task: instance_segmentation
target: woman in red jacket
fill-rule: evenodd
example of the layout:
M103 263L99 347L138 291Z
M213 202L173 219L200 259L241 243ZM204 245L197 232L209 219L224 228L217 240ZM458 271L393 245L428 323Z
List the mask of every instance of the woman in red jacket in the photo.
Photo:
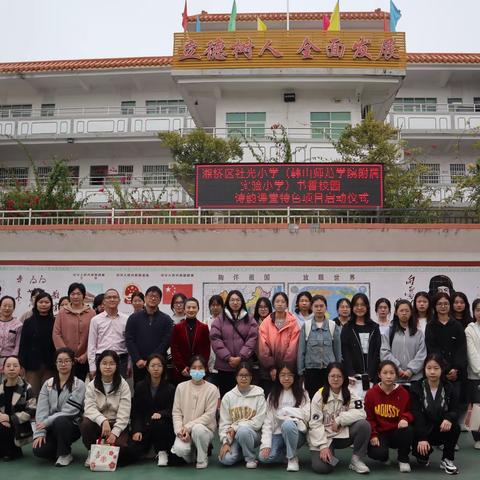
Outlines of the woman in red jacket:
M411 425L413 418L410 407L410 397L408 391L400 385L394 384L398 374L398 367L391 361L386 360L380 363L378 371L380 383L372 387L366 394L364 403L368 421L371 427L371 437L368 452L369 457L386 463L389 458L389 448L394 448L398 450L398 461L400 473L410 473L409 455L413 440L413 429Z
M210 355L210 346L209 329L206 323L200 322L197 318L199 310L199 301L195 298L188 298L185 302L185 312L186 318L173 327L171 342L171 350L173 367L173 382L178 383L191 379L188 366L191 358L195 355L200 355L205 359L207 363Z

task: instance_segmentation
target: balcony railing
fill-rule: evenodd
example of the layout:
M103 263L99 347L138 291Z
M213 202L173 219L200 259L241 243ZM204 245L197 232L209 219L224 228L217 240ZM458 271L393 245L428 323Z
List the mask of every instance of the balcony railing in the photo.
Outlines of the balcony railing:
M248 225L254 226L283 225L295 234L302 225L314 229L321 228L325 225L350 224L360 225L383 224L479 224L479 216L465 209L399 210L380 209L367 211L339 210L286 209L273 211L255 210L242 211L234 210L204 210L200 209L140 209L134 210L106 209L97 209L76 211L68 210L46 210L0 211L0 226L12 227L23 226L73 226L78 225L101 226L136 226L140 225L189 226L200 225L217 227L221 225L229 226Z
M437 104L420 103L416 104L394 104L391 109L387 120L395 127L400 129L404 133L416 133L424 131L433 131L445 133L453 132L458 133L458 132L474 134L480 134L480 104Z

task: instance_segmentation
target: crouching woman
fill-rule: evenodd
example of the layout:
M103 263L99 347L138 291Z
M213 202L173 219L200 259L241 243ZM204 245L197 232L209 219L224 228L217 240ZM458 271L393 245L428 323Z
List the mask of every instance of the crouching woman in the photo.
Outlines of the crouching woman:
M311 414L309 426L308 439L311 451L312 469L317 473L324 474L332 472L338 460L334 456L334 449L344 449L353 444L353 453L350 463L349 468L359 474L369 473L369 468L362 460L366 455L371 431L361 399L348 388L349 380L342 364L334 362L327 366L327 384L314 395L311 404Z

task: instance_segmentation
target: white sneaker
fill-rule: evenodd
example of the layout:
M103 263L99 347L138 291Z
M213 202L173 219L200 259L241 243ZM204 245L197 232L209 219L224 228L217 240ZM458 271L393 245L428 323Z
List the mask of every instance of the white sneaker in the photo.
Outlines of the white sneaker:
M474 444L474 449L476 449L480 450L480 441L476 441Z
M66 455L63 455L58 457L55 463L55 466L63 467L68 465L73 462L73 456L70 454Z
M411 468L409 463L403 462L398 462L399 467L399 471L402 473L409 473L411 472Z
M289 471L295 472L299 471L300 467L299 466L299 462L298 457L293 457L289 459L288 458L288 462L286 470Z
M366 474L370 472L369 468L362 460L357 457L352 457L349 467L350 470L352 470L357 473L362 474Z
M84 465L86 468L90 468L90 459L91 453L89 449L88 454L86 460L85 459Z
M208 460L207 460L203 462L197 462L196 464L196 468L199 469L204 469L208 467Z
M440 468L444 470L446 474L453 475L458 473L458 469L451 460L447 459L443 459L440 463Z
M257 467L257 462L254 458L253 460L247 460L246 463L246 468L249 469L256 469Z
M160 467L168 466L168 455L166 451L159 451L157 457L158 458L157 465Z

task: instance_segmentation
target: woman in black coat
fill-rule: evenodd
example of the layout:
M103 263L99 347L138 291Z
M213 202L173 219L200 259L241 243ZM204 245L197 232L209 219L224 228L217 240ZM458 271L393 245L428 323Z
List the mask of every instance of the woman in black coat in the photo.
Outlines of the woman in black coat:
M173 445L175 437L172 420L172 410L175 392L175 388L166 381L167 365L163 356L154 353L148 358L146 366L147 376L142 382L136 383L132 406L131 421L132 438L137 444L140 451L147 452L152 445L158 457L158 466L168 466L168 453Z
M429 354L426 359L424 365L424 380L412 382L410 391L411 401L411 409L414 416L414 437L413 452L420 464L428 465L430 455L435 445L443 445L443 453L440 467L448 474L458 474L458 469L453 462L455 457L455 449L460 433L460 428L458 424L458 420L462 407L457 389L445 378L445 366L443 358L437 354Z

